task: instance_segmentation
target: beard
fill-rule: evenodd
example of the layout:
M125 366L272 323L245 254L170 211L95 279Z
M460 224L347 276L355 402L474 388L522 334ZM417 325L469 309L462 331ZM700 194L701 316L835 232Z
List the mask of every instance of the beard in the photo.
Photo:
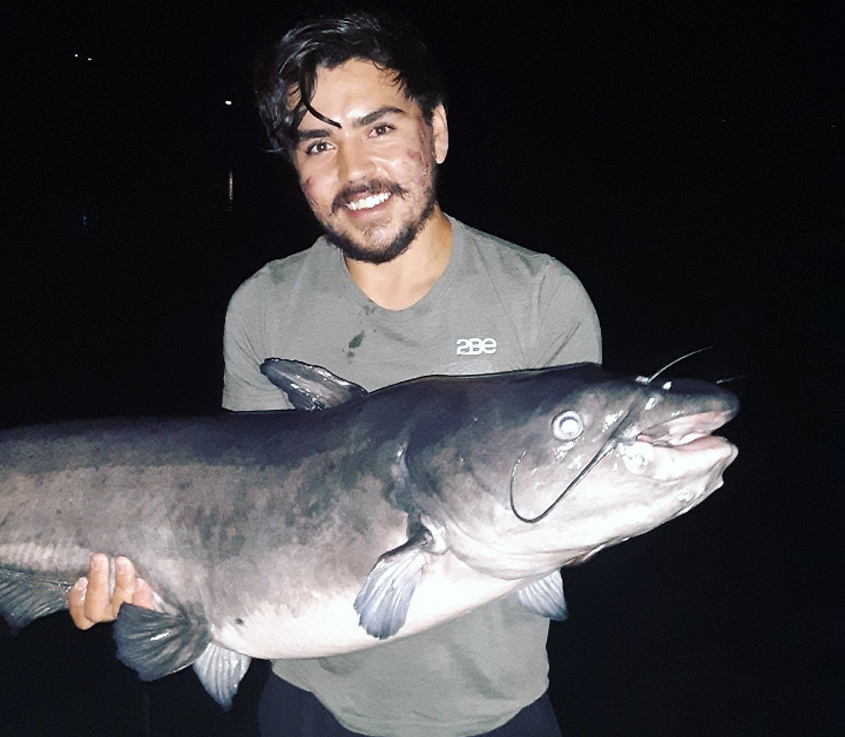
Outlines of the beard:
M356 261L373 264L381 264L390 262L405 252L434 214L437 201L433 179L426 195L426 200L422 210L414 220L405 223L396 235L389 241L376 246L368 246L356 241L346 233L336 231L326 223L322 223L327 239L341 251L345 257ZM354 197L363 194L377 194L389 191L392 196L407 197L409 192L397 184L388 185L378 182L370 182L365 185L344 191L338 195L333 204L333 211L343 206ZM379 230L379 226L375 224L365 232L366 237ZM432 172L436 172L436 164L432 164Z

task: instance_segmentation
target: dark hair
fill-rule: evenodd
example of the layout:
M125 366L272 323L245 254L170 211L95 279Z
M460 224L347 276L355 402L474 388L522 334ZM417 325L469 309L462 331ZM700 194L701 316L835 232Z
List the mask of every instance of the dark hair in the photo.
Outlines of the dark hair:
M311 107L318 69L322 67L333 69L351 59L369 60L380 68L391 71L406 96L418 104L426 121L430 122L434 109L445 102L445 92L429 52L418 31L406 22L390 17L377 17L359 10L342 16L321 18L301 23L288 32L278 43L257 55L254 68L254 88L260 117L266 129L272 152L290 154L297 140L297 128L307 111L326 122L326 118ZM291 108L288 104L292 92L296 95L296 104Z

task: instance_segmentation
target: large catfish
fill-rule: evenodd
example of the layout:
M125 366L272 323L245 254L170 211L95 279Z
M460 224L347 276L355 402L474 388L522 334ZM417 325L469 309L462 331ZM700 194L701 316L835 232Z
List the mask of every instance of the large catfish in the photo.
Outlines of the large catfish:
M426 376L368 393L320 368L272 358L261 369L290 396L297 410L182 419L114 419L25 427L0 433L0 610L13 628L65 607L69 587L85 571L93 551L129 557L154 590L155 611L123 605L114 628L120 658L148 681L193 664L206 689L222 704L229 703L252 658L320 657L372 647L389 638L410 636L502 597L513 596L539 615L563 619L566 611L559 568L654 527L690 509L722 484L722 473L738 452L727 440L709 434L734 416L739 404L731 392L703 382L622 377L588 364L469 377Z

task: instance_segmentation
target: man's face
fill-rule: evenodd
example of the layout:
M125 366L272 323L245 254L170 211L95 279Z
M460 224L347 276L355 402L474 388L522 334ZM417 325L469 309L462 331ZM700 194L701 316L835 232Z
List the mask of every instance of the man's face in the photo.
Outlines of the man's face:
M330 238L349 258L374 263L384 263L404 252L436 210L435 180L436 166L445 159L448 143L445 114L442 106L435 109L431 124L426 122L417 104L406 97L389 72L379 70L371 61L351 60L333 69L321 68L318 72L311 108L340 126L321 121L309 112L299 125L299 140L294 151L294 161L301 187L312 210Z

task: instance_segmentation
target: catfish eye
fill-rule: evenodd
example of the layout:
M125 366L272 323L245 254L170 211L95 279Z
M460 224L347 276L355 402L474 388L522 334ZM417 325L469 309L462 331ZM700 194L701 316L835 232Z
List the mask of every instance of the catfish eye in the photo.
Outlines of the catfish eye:
M557 415L552 422L552 430L555 437L560 440L565 441L570 441L574 440L582 434L584 427L583 421L580 416L576 411L570 410Z

